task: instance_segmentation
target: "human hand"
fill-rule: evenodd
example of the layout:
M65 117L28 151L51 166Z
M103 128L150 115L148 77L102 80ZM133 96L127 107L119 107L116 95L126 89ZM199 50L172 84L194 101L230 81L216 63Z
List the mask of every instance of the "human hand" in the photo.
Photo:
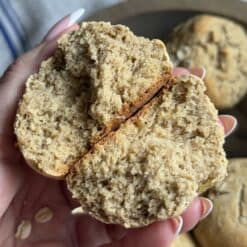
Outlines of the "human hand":
M72 15L66 17L53 27L41 44L18 59L6 72L0 80L0 246L13 247L11 246L54 247L58 246L117 247L130 247L134 246L151 247L169 246L171 242L180 231L188 231L203 218L209 213L212 208L212 204L208 199L202 198L196 198L184 213L179 217L163 221L157 222L149 226L138 229L130 229L128 230L116 225L107 225L99 222L87 215L75 216L71 215L71 210L78 205L72 200L63 181L56 181L43 177L35 172L26 165L18 149L15 145L16 142L13 130L13 123L18 102L23 90L24 84L28 76L37 70L42 60L48 57L54 50L56 46L56 40L62 33L77 29L78 25L74 23L76 17L80 17L80 11ZM35 214L43 207L49 207L53 213L53 217L47 223L37 223L34 218ZM31 221L30 235L26 235L27 239L21 239L14 237L18 226L24 220ZM225 116L220 118L227 134L232 130L236 121L231 117ZM174 69L174 73L178 75L191 72L181 69ZM197 69L192 72L201 77L203 70Z

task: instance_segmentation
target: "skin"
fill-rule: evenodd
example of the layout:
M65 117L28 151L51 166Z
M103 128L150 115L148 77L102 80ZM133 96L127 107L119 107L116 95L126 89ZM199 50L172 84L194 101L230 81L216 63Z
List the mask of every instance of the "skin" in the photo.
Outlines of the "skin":
M94 247L98 246L105 247L157 247L167 247L175 237L176 231L176 227L172 219L156 223L144 228L127 230L118 225L106 225L99 222L87 215L72 216L70 211L79 205L71 199L63 181L56 181L43 177L28 167L15 144L16 139L13 133L13 123L18 101L21 96L26 78L37 70L41 61L49 56L55 49L57 37L63 33L79 28L76 24L65 30L61 27L66 24L67 16L48 32L50 33L55 30L57 35L51 39L46 37L41 44L21 57L12 65L9 68L0 80L0 246L10 247L15 246L35 247L80 246ZM183 231L187 231L194 227L205 214L203 203L204 198L196 198L186 211L182 214L183 222ZM32 220L32 231L30 237L25 240L16 239L14 236L18 225L24 219ZM44 206L48 206L53 211L54 215L49 222L41 224L35 223L34 216L37 211ZM182 74L191 73L187 70L175 69L174 73L178 75ZM229 123L226 132L233 128Z

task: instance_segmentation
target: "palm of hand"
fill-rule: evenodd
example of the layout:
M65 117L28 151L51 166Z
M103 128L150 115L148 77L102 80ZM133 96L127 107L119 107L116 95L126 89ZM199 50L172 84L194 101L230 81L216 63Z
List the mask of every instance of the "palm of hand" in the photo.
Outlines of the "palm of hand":
M54 181L50 179L42 177L30 169L25 163L15 147L5 144L0 154L0 165L5 172L5 178L0 181L1 187L1 198L11 201L0 222L0 246L22 246L26 240L16 240L15 235L16 229L22 220L30 220L32 224L31 234L28 238L28 243L32 246L60 246L78 246L80 242L80 246L89 246L89 242L100 243L107 241L107 237L105 225L94 220L88 216L83 216L77 217L70 214L73 207L73 203L70 198L63 181ZM34 218L35 214L42 208L47 206L53 211L53 217L49 222L43 223L37 223ZM13 198L7 198L13 193ZM11 175L9 172L11 168Z

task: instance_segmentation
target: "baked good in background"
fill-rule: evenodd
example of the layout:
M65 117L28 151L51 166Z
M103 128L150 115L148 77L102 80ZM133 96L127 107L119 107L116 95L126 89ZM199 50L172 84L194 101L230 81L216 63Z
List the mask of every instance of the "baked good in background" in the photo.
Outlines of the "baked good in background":
M194 235L201 247L216 247L220 246L229 247L247 247L247 237L246 239L247 231L247 158L236 158L229 160L228 171L228 175L222 184L219 185L209 193L208 197L213 201L214 208L211 214L198 225L194 231Z
M207 87L207 93L217 108L222 109L230 108L237 104L245 95L247 91L247 51L247 36L245 28L238 23L226 18L210 15L198 15L181 24L174 28L170 35L167 47L175 66L193 67L199 65L204 66L207 72L204 80Z

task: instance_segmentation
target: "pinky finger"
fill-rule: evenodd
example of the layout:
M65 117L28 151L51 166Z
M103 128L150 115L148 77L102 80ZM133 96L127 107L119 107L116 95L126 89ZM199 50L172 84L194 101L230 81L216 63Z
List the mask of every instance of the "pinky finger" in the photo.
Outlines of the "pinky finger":
M198 223L200 221L207 217L211 212L213 208L213 204L212 203L209 199L202 197L197 197L199 198L195 198L193 202L191 204L185 211L182 215L183 219L183 226L182 231L185 232L189 231L195 227Z
M160 247L160 246L164 247L168 247L174 239L180 232L182 228L183 224L183 220L181 216L164 221L154 223L149 226L138 229L130 229L126 236L120 240L112 242L111 244L102 245L101 247Z
M219 118L220 123L224 128L225 133L225 137L229 136L236 128L237 126L237 120L234 116L228 115L220 115Z

